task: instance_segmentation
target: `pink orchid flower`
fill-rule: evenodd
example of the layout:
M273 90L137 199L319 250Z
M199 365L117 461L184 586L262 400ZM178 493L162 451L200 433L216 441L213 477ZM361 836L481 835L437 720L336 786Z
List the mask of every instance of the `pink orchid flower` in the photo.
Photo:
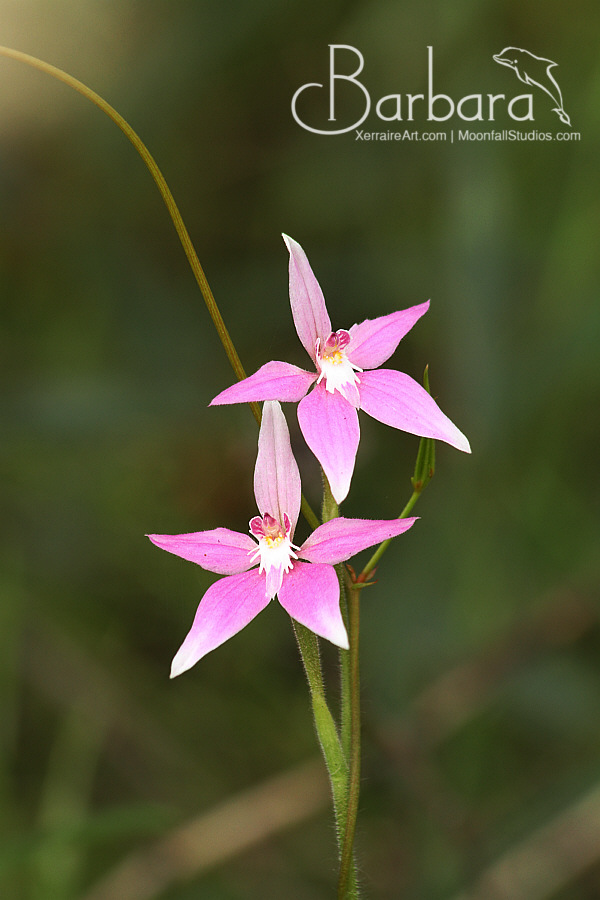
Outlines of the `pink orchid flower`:
M339 503L347 496L354 468L360 433L357 410L360 409L385 424L416 435L444 441L465 452L471 452L468 440L442 411L426 390L409 376L399 371L379 368L392 354L402 338L428 309L428 302L354 325L348 330L333 331L321 288L300 245L284 234L290 255L289 286L292 314L299 339L314 363L316 372L309 372L288 363L277 361L268 362L251 376L225 390L212 400L211 405L267 400L299 402L298 419L303 436L325 472L335 500Z
M406 531L416 519L372 520L336 518L318 527L301 546L294 545L293 538L301 503L301 491L299 470L291 449L288 427L279 403L267 401L264 405L254 477L254 488L259 514L250 520L250 536L224 528L179 535L147 535L155 545L185 559L196 563L206 570L227 576L213 584L206 592L198 608L192 627L172 662L171 677L177 676L242 629L277 595L281 605L296 620L320 636L343 648L348 648L348 638L339 608L340 588L334 565L371 546Z

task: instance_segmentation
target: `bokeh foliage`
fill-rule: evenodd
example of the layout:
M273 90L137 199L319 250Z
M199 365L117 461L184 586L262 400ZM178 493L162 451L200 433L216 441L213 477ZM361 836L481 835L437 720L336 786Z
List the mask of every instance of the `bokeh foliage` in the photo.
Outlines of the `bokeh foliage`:
M599 260L600 7L593 3L374 3L176 2L49 4L23 0L19 13L9 10L0 40L63 66L104 95L141 134L169 181L247 371L273 358L305 365L287 303L287 256L280 231L302 242L325 292L335 328L431 299L431 310L402 343L392 363L419 379L428 362L433 395L472 440L472 458L439 446L436 477L418 505L421 521L388 552L363 600L364 780L359 845L367 897L437 900L456 898L593 900L600 891L600 744L599 513L600 345ZM288 620L276 605L186 676L169 683L167 669L212 576L153 549L142 535L226 526L244 531L252 514L256 429L248 409L206 406L233 379L169 220L148 174L121 134L96 109L65 88L2 58L0 100L1 439L0 770L0 895L11 900L71 900L85 896L117 867L199 817L316 756L305 685ZM288 105L297 86L326 77L328 42L361 47L372 96L425 89L427 45L434 45L438 87L451 95L515 87L490 57L507 45L526 46L559 61L563 93L580 143L380 144L312 135L293 122ZM332 824L325 797L292 829L248 825L245 849L222 822L210 839L225 848L222 860L144 895L172 900L324 899L333 896L335 866ZM362 442L346 515L389 517L408 499L417 441L362 417ZM551 854L558 881L544 889L548 865L535 842L588 797L593 813L573 853ZM527 885L482 883L479 878L518 851L526 859ZM318 505L319 471L297 436L291 408L288 415L308 497ZM535 126L555 131L555 115L544 107ZM324 651L335 684L335 656Z

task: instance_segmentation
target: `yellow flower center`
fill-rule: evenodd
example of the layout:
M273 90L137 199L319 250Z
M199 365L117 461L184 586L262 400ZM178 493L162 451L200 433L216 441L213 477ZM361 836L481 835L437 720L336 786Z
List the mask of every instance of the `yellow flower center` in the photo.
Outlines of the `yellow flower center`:
M345 361L345 355L341 350L336 350L332 353L328 353L325 351L323 355L323 359L326 359L330 365L342 365Z

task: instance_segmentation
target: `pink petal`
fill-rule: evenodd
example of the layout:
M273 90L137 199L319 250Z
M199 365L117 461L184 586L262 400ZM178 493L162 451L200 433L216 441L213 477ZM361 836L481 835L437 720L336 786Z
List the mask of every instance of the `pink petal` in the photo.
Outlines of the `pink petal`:
M280 603L292 617L318 635L345 649L349 647L347 635L339 607L340 590L337 574L331 565L317 565L295 562L292 570L285 575L278 596Z
M193 666L197 661L241 630L260 612L268 605L269 601L265 591L265 577L255 570L224 578L214 583L206 592L197 610L192 627L174 658L172 663L171 678L175 677Z
M331 332L331 323L326 307L322 291L302 248L296 241L284 234L283 237L290 254L289 271L289 289L291 308L295 326L300 340L313 361L315 360L315 347L317 338L324 342Z
M320 463L328 479L332 493L337 503L341 503L347 495L350 486L360 435L357 411L339 392L329 393L321 382L298 405L298 419L302 433L309 447Z
M351 519L340 517L332 520L318 527L303 544L298 554L301 558L313 563L321 563L336 564L346 560L358 552L402 533L410 528L417 518L385 520Z
M301 486L299 469L292 452L287 423L279 402L269 401L264 404L258 444L258 452L254 475L254 488L257 504L261 515L267 513L277 519L280 525L284 528L284 513L289 517L291 524L291 535L293 535L299 513L301 501Z
M376 371L361 373L359 390L361 399L361 409L374 418L390 426L416 435L444 441L465 452L471 452L468 440L443 412L424 388L406 374L394 370L380 369Z
M207 531L175 535L148 535L149 539L157 546L173 554L195 563L208 571L226 575L244 572L252 567L249 554L257 549L257 544L249 536L224 528L219 528Z
M367 319L361 323L352 326L349 331L351 339L346 351L349 360L355 365L363 369L374 369L383 364L394 352L400 341L419 319L429 309L429 301L413 307L371 320Z
M218 405L267 400L279 400L283 402L297 402L303 397L317 377L317 373L310 373L296 366L281 361L272 361L265 364L254 374L224 390L213 399L209 405Z

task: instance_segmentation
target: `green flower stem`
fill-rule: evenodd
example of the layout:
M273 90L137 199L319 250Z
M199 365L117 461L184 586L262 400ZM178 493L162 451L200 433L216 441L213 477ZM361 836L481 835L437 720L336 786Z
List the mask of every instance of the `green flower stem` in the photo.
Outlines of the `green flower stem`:
M325 523L339 516L339 507L333 496L328 480L323 470L321 469L323 488L322 511L322 522Z
M230 363L238 379L244 379L246 374L215 300L181 215L165 179L156 162L141 139L124 118L106 101L99 95L80 81L59 68L28 54L0 45L0 54L15 59L33 67L51 76L72 88L92 102L116 124L132 144L146 165L164 201L220 339ZM260 406L256 403L250 403L252 411L258 423L260 423Z
M340 649L339 653L340 667L341 699L340 721L342 746L346 759L350 758L351 749L350 744L351 739L350 728L351 717L350 712L351 681L350 670L350 656L349 651ZM323 486L322 517L323 523L339 517L339 507L332 494L328 480L325 474L321 469ZM346 594L346 575L344 566L340 564L335 567L340 585L340 609L347 631L349 631L348 605Z
M326 700L320 658L318 636L293 619L294 629L308 681L315 724L317 734L331 782L335 815L340 847L346 824L346 795L348 775L348 766L342 750L336 726Z
M343 835L338 886L338 900L359 897L355 874L354 855L354 844L360 788L361 752L360 686L359 669L360 588L355 586L348 590L348 610L350 651L345 651L349 658L350 708L350 748L345 829Z
M344 785L344 799L337 822L340 845L340 872L338 886L338 897L342 900L359 897L354 862L353 845L358 805L358 789L360 777L360 703L358 673L358 601L359 589L350 592L350 606L346 594L346 574L343 566L339 564L336 568L340 585L340 608L349 636L350 650L340 649L341 717L341 748L346 768L346 781ZM327 477L322 471L323 489L322 518L324 523L339 516L339 507L332 494ZM356 608L352 609L352 593L356 594ZM355 639L353 642L353 625L355 625ZM354 767L354 787L353 782L352 767Z

